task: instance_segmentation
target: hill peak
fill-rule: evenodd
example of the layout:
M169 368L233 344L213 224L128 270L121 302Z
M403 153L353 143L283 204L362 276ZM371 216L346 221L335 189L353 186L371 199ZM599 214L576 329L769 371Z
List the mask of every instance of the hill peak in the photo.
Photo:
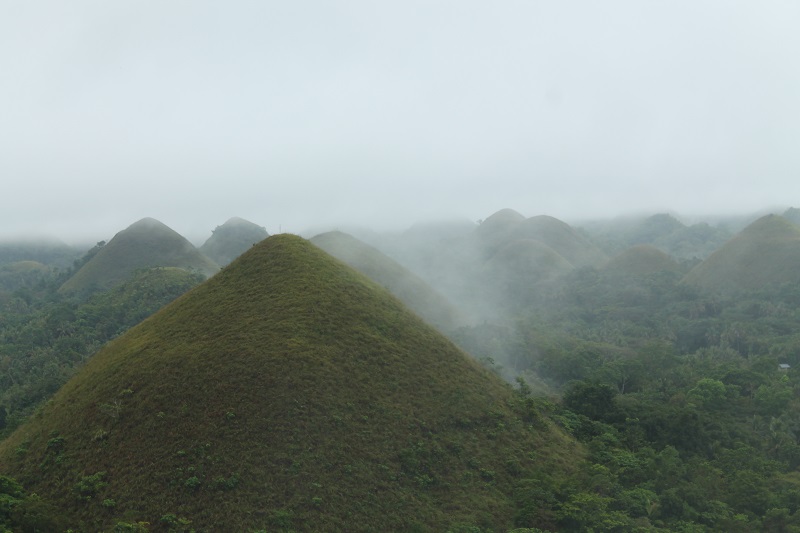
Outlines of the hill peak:
M148 217L140 220L119 232L92 257L68 280L61 287L61 291L80 291L94 288L107 289L117 285L126 279L137 269L159 267L177 267L201 272L206 276L211 276L219 270L219 266L201 253L185 238L158 220Z
M231 217L220 227L237 226L245 226L249 227L253 226L257 227L261 227L254 223L242 218L238 217Z
M503 224L519 222L526 220L524 216L515 210L508 208L504 208L492 214L483 221L481 225L486 224Z
M72 519L92 530L109 530L110 513L101 502L113 498L115 515L154 523L167 514L187 518L198 531L251 531L259 529L397 531L444 531L460 523L478 523L502 531L514 526L516 488L521 479L544 479L578 460L566 438L537 413L534 429L514 415L512 390L375 284L302 238L284 234L264 239L216 275L101 349L31 420L0 444L0 469L55 503ZM89 476L103 477L92 498L78 501L73 488ZM24 442L25 454L16 452Z
M211 237L200 247L200 251L217 263L224 266L228 264L252 246L269 236L265 228L239 217L232 217L212 231Z
M684 278L685 283L693 284L709 290L731 293L749 289L758 289L773 284L800 282L800 229L780 215L766 215L751 223L701 263L695 266Z
M760 218L753 222L741 231L739 235L756 237L760 236L774 238L781 236L800 236L800 228L781 215L769 214Z

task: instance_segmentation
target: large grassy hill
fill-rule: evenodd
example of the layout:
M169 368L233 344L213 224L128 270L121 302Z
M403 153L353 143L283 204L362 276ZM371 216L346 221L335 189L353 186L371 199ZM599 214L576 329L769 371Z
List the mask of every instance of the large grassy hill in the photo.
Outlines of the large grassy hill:
M684 278L685 283L698 286L706 290L732 293L763 288L775 284L800 282L800 229L783 217L775 215L767 215L752 223L704 261L691 270Z
M62 292L84 291L96 288L107 289L122 283L137 269L159 267L176 267L198 272L208 276L212 275L219 270L219 266L201 253L183 237L162 223L152 218L145 218L133 224L126 229L118 233L69 279L60 287Z
M104 347L34 417L0 445L0 471L18 478L26 487L53 501L72 523L86 531L109 530L118 520L149 522L152 531L182 531L182 523L201 531L444 531L459 524L501 530L517 526L554 528L554 515L537 511L580 459L579 448L502 381L477 364L378 285L299 237L278 234L261 242L216 275Z
M345 233L334 231L312 237L311 242L386 288L412 310L442 331L447 333L462 322L454 306L419 277L378 250Z

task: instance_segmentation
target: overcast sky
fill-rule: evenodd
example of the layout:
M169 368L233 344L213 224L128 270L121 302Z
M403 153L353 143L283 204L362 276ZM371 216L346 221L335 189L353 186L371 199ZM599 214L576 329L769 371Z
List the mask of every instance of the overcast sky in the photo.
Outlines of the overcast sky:
M476 219L508 206L528 216L547 214L567 220L669 210L678 214L745 212L800 203L800 1L578 1L368 0L360 1L0 0L0 236L26 232L105 239L144 216L155 217L188 237L202 235L236 215L275 231L303 232L306 227L357 223L404 227L420 219L459 216Z

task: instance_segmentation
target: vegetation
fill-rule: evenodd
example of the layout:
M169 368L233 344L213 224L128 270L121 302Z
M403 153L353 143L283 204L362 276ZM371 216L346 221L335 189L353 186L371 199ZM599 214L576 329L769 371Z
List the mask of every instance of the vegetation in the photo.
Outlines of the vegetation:
M267 229L235 216L213 230L212 235L198 250L218 264L224 266L228 264L251 247L268 236Z
M45 274L33 287L23 281L4 301L0 301L0 437L8 433L25 419L37 405L51 396L101 346L202 281L203 277L178 268L157 268L137 271L128 281L110 291L84 295L62 295L56 291L63 276L70 276L70 271L56 277L53 273Z
M310 240L314 244L386 288L412 310L442 331L450 331L463 321L458 312L448 301L420 278L376 249L347 234L337 231L318 235Z
M95 254L61 286L60 290L63 294L88 292L100 289L110 289L124 282L135 271L143 268L166 267L176 267L202 274L207 277L217 272L220 267L201 253L183 237L157 220L146 218L133 224L116 235L106 244L95 249Z
M767 215L750 225L687 274L685 281L690 284L697 285L708 291L736 294L744 290L750 290L776 283L800 283L800 228L781 216Z
M257 245L217 275L101 349L37 414L0 445L0 467L64 510L72 523L89 530L109 529L119 521L167 528L160 519L170 514L188 520L196 529L248 531L279 528L299 530L446 530L463 526L497 529L557 526L557 502L574 492L583 450L550 422L533 399L522 398L409 311L387 291L298 237L278 234Z
M695 531L800 531L800 488L796 474L800 461L800 383L799 288L794 284L778 284L726 297L708 294L679 282L682 274L663 270L637 277L587 268L573 272L560 291L538 302L537 309L506 328L464 328L454 336L469 351L487 353L487 334L496 360L505 362L505 373L526 376L537 391L558 392L563 398L554 418L589 450L585 473L607 509L622 513L644 530ZM578 530L627 531L626 527L595 523L599 507L565 529ZM600 504L596 501L582 503L583 507Z
M623 235L609 235L602 248L615 254L607 263L575 259L599 256L587 236L545 216L530 219L506 209L475 227L424 248L433 257L409 261L432 269L456 266L433 277L451 294L472 293L458 302L490 306L459 309L483 320L450 332L450 337L484 364L482 369L381 287L405 294L380 277L405 270L375 250L341 233L314 239L378 281L373 283L294 235L266 239L215 276L124 334L125 329L201 280L180 269L147 269L111 292L58 294L55 289L71 275L31 261L8 263L0 271L0 404L0 428L6 425L0 455L0 530L207 531L402 530L468 532L509 531L742 531L800 531L800 295L796 249L800 230L783 217L766 217L756 221L706 259L665 254L665 247L708 250L720 233L698 225L686 227L668 215L655 216ZM85 366L23 425L19 422L87 361ZM73 273L103 251L101 244L73 266ZM516 384L514 390L492 374Z

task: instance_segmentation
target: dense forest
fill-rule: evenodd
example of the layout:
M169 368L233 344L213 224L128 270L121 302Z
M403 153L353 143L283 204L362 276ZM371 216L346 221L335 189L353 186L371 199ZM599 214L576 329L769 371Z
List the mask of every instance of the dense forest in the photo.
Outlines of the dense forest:
M0 293L0 436L7 434L54 392L101 346L151 314L204 279L201 275L177 268L144 269L137 271L123 284L108 291L88 291L78 294L63 294L57 289L102 247L102 243L90 251L69 269L38 269L12 277L14 267L0 267L6 285Z
M589 451L584 478L594 490L572 503L584 513L560 524L570 531L629 531L633 522L645 530L655 527L671 531L800 531L800 478L795 471L800 464L800 404L797 365L800 358L799 287L783 285L726 298L707 295L679 283L679 275L659 273L633 280L600 274L589 268L573 273L562 290L510 326L485 325L462 328L453 336L461 345L507 376L517 375L526 391L539 391L547 408Z
M445 332L453 341L514 387L513 419L505 423L537 426L546 418L577 442L582 450L569 468L535 478L514 478L512 522L517 532L552 531L800 531L800 284L779 277L737 290L715 290L687 281L687 273L720 264L737 242L777 242L781 272L796 269L786 240L800 230L779 216L757 223L723 243L718 232L701 229L707 240L688 242L674 235L699 235L660 217L656 222L670 227L669 239L648 225L649 241L630 229L611 244L612 230L578 235L594 257L651 243L661 244L661 252L637 248L635 259L568 260L526 235L523 249L496 240L475 252L452 254L457 242L451 235L441 249L460 260L483 256L490 267L461 266L469 283L482 284L474 293L502 310ZM22 263L24 257L0 266L0 438L6 438L52 396L101 347L204 280L203 274L177 268L142 268L114 288L67 293L58 289L105 246L101 242L70 267ZM66 527L61 511L8 476L0 476L0 530L29 531ZM190 531L190 521L171 520L149 526L119 517L115 531ZM433 476L433 455L413 455L413 476ZM547 260L547 283L531 282L525 261ZM267 521L275 531L303 530L308 527L277 515ZM482 532L496 529L480 522L450 525L451 532ZM703 250L704 257L667 256L667 244L675 249ZM512 257L516 275L497 276L511 271L497 266L502 257ZM435 284L437 277L419 268L419 275ZM485 484L500 476L484 471ZM93 483L95 493L104 482L98 477ZM396 242L384 248L390 252L400 249ZM446 259L433 259L434 268L446 263ZM408 259L409 270L421 263Z

